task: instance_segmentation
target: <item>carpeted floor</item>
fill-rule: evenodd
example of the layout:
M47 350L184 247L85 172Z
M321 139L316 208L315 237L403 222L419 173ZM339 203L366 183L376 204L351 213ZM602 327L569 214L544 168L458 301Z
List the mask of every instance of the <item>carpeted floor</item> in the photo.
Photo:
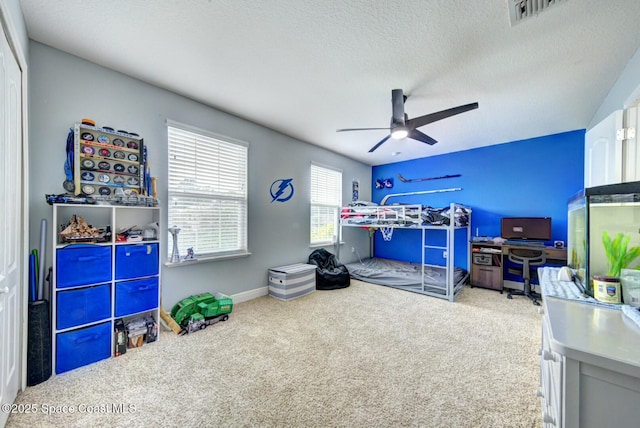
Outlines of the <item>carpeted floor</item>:
M229 320L182 338L163 330L160 341L130 350L123 356L107 360L60 375L19 394L16 403L28 405L38 413L11 414L6 427L60 426L65 427L221 426L240 427L541 427L540 402L535 396L539 376L540 316L529 300L517 297L512 300L494 291L465 287L454 303L401 290L354 281L344 290L320 291L286 303L267 296L236 305Z

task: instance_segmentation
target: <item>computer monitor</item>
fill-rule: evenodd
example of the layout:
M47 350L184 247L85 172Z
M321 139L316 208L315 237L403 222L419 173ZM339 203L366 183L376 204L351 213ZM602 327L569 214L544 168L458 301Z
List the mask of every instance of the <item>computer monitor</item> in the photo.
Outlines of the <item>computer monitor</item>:
M501 220L501 237L510 240L551 241L551 217L503 217Z

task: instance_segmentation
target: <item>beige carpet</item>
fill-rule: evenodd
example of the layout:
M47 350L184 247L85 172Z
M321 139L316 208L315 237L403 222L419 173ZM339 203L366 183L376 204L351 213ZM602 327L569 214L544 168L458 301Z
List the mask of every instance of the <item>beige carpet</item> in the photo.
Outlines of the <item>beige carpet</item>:
M521 297L510 300L494 291L465 287L455 303L391 288L353 281L351 288L319 292L285 303L267 296L237 305L229 320L185 337L164 331L159 342L128 351L124 356L107 360L53 378L19 394L17 404L34 404L38 414L11 414L6 427L59 426L63 427L198 426L256 427L541 427L539 399L535 397L539 375L540 317L535 306ZM42 414L53 406L72 406L76 413Z

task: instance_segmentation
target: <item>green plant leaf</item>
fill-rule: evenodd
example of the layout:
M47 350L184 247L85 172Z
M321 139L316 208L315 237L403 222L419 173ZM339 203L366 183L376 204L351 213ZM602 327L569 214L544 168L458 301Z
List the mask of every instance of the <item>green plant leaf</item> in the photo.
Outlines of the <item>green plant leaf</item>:
M606 231L603 231L602 237L603 245L605 250L605 254L607 262L607 266L608 270L607 275L611 275L612 267L614 261L612 243L611 239L609 235Z
M625 256L627 246L630 238L628 236L624 236L622 233L618 233L614 239L612 246L614 247L614 262L612 266L612 276L619 276L621 271Z
M629 249L623 260L623 264L622 268L626 268L628 266L639 256L640 256L640 247L635 246Z
M630 241L630 237L621 232L616 234L613 240L605 230L602 236L602 238L608 269L607 276L619 277L622 269L625 268L640 255L640 247L636 246L628 249L628 245ZM640 264L634 268L640 270Z

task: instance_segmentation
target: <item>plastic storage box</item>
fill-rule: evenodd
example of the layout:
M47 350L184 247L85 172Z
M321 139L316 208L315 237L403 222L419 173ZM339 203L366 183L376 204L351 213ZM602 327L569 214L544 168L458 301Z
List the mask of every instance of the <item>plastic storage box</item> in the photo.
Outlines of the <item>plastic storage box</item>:
M269 294L273 297L284 301L289 300L306 295L316 290L316 265L299 263L285 266L270 268L268 273L269 279Z
M118 282L115 286L115 316L120 317L154 309L158 307L158 277L152 277L137 280Z
M115 268L115 280L157 275L159 270L158 261L158 243L152 244L123 245L116 247Z
M621 280L623 303L635 307L640 307L640 271L633 269L621 269Z
M85 244L73 244L57 250L56 261L56 280L57 288L63 288L84 285L101 283L111 281L111 247Z
M58 374L111 357L111 321L96 325L63 333L56 334L56 373Z
M57 311L57 329L61 330L110 318L111 314L111 289L109 283L97 286L70 290L57 293L57 307L64 309Z

